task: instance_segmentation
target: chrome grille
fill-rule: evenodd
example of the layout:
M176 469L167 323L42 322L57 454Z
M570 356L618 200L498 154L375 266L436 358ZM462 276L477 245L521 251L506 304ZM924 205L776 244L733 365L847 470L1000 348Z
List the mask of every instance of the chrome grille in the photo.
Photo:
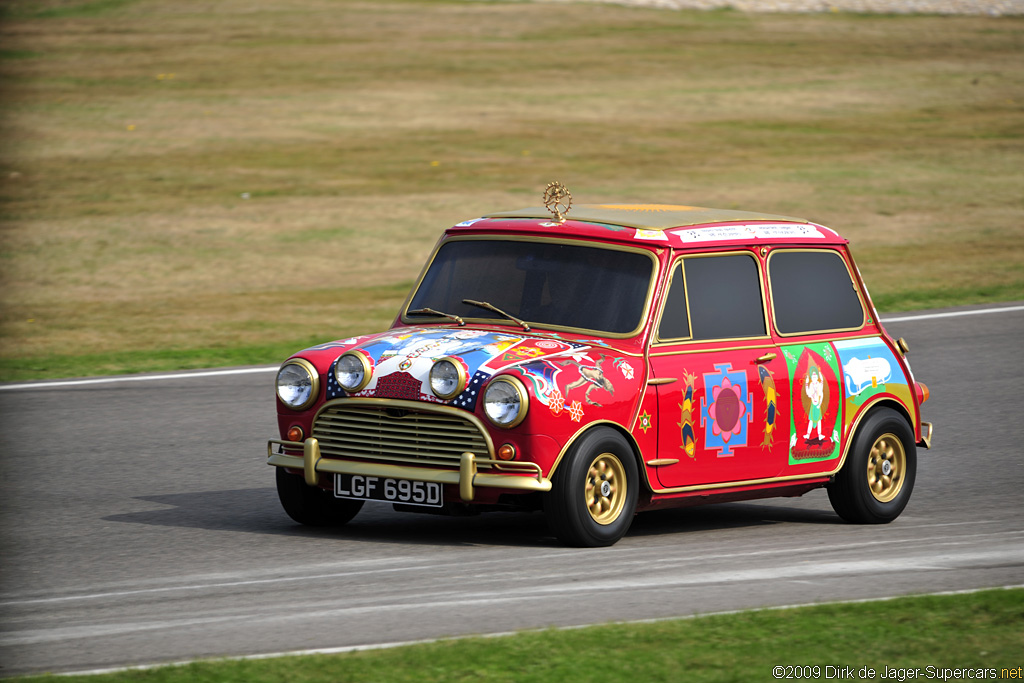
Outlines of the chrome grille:
M312 436L318 439L323 457L347 457L418 464L458 466L461 453L470 452L481 458L491 458L486 437L473 422L456 414L396 406L359 404L352 400L325 407L315 420Z

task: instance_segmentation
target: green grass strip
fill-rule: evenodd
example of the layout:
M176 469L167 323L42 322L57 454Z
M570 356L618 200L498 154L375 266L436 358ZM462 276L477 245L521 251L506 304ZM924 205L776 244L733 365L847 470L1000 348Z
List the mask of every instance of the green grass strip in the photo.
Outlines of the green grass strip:
M224 660L80 677L38 677L20 680L53 681L241 682L442 681L539 683L543 682L686 681L690 683L740 681L803 680L968 680L1020 677L1024 658L1024 589L999 589L967 594L908 597L882 601L747 612L649 623L613 624L578 629L533 631L500 638L470 638L334 655L292 656L259 660ZM614 611L615 595L593 596L597 612ZM774 667L803 667L799 670L782 668L783 678L773 674Z
M299 350L330 340L323 338L306 338L270 344L224 348L128 351L112 353L80 355L61 355L15 359L0 359L0 381L7 382L47 379L119 375L255 365L277 365Z

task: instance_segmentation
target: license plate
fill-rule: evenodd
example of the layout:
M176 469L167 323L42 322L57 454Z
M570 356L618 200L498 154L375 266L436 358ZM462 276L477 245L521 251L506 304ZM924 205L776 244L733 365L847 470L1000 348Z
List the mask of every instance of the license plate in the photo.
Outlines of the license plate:
M360 475L335 474L334 497L361 500L372 500L422 506L439 507L443 505L442 485L438 483Z

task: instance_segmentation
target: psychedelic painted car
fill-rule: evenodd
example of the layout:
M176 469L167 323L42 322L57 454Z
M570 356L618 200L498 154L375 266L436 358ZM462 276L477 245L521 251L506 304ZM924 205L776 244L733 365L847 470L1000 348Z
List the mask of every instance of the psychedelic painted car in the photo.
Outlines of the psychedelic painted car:
M636 512L658 508L801 494L823 487L839 517L854 523L887 523L906 507L915 482L917 446L929 447L933 426L920 418L929 389L915 380L907 361L908 345L885 332L845 240L830 229L805 220L759 213L672 205L572 205L567 190L552 183L545 194L545 206L492 214L463 222L445 231L390 330L306 348L283 363L276 379L280 438L268 441L268 463L276 467L278 494L288 516L307 525L344 525L369 501L387 501L400 510L448 513L514 509L543 510L555 535L570 546L612 545L626 533Z

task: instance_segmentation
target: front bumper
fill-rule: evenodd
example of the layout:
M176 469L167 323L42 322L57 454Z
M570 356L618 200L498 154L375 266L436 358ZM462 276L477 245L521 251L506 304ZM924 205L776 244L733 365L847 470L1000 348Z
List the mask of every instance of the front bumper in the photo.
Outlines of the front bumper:
M551 481L543 477L541 468L534 463L478 458L472 453L462 453L458 470L410 466L322 457L318 440L311 437L302 442L268 440L268 465L302 470L307 484L317 487L320 473L335 473L385 477L458 485L461 499L465 502L473 501L475 487L497 488L521 492L546 492L552 489ZM302 450L303 456L272 452L275 445L291 450ZM478 471L478 465L489 465L501 473L483 473Z

